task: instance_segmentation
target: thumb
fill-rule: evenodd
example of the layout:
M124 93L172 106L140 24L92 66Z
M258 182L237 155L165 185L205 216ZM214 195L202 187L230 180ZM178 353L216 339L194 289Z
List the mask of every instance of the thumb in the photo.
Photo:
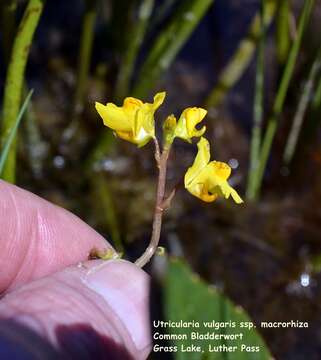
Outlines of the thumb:
M68 268L60 272L27 284L7 294L0 302L0 318L7 325L9 320L27 327L47 339L61 355L68 358L95 359L113 358L128 359L146 359L150 351L151 340L150 336L148 310L148 288L149 278L147 274L133 264L125 261L117 260L105 262L96 261L85 262L82 266ZM17 346L23 346L24 337L19 332L12 332L19 338ZM29 341L28 348L32 346Z

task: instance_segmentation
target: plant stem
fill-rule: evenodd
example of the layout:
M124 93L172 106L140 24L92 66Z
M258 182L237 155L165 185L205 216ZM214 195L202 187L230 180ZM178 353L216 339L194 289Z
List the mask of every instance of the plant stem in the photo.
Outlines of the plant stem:
M64 132L64 136L65 140L69 140L73 136L77 129L79 124L78 121L81 114L84 108L84 101L88 80L91 58L93 44L95 24L97 12L97 0L85 0L85 8L82 21L82 29L80 41L79 56L78 60L76 84L75 89L71 110L70 118L71 120L69 125Z
M2 145L12 130L19 112L21 100L25 69L28 58L30 46L43 9L43 5L44 1L40 0L29 0L28 4L18 29L13 45L10 63L9 62L7 73L4 94L3 117L3 122L1 128L1 141ZM16 156L16 139L14 139L6 162L2 176L6 181L13 182L15 181Z
M225 67L221 73L217 83L205 101L205 107L216 107L222 103L227 93L237 82L241 77L246 69L249 65L253 57L255 51L256 45L260 38L261 28L260 14L256 13L252 21L248 33L245 38L240 41L239 45L228 64ZM276 8L277 0L266 0L265 11L264 25L267 29L273 19Z
M319 71L321 63L321 51L319 51L317 56L313 63L306 82L301 96L298 105L293 121L292 125L286 144L283 156L283 160L286 166L288 166L292 160L293 156L295 152L298 141L299 136L302 126L307 107L311 98L311 95L314 87L315 79Z
M83 108L83 103L84 95L87 85L93 43L95 23L97 12L97 0L85 0L85 11L83 16L82 25L81 41L80 45L79 54L79 59L77 73L77 80L75 93L74 98L73 111L75 115L80 114Z
M299 23L297 37L294 42L290 51L289 55L277 93L274 103L272 116L269 118L261 149L259 167L254 186L254 190L255 198L257 198L259 194L268 159L276 132L278 124L278 119L283 109L285 99L294 70L295 65L302 40L304 31L306 27L314 2L314 0L305 0Z
M162 223L162 219L164 208L163 204L164 202L166 180L167 162L170 150L170 147L165 147L160 157L159 164L159 173L157 189L156 201L154 213L152 233L151 239L149 244L143 255L136 260L135 263L137 266L142 267L148 263L154 254L157 249L159 242L161 230Z
M183 1L181 6L163 31L158 36L149 52L146 60L143 64L133 90L134 96L143 97L147 95L149 91L153 88L156 82L160 77L170 66L178 53L181 49L208 9L215 0L191 0L189 1Z
M286 62L290 46L290 15L291 13L289 0L281 0L278 5L278 9L276 19L276 44L277 56L278 62L281 67L282 68Z
M138 8L138 17L133 25L128 37L126 49L119 71L116 84L115 91L115 101L118 101L124 98L128 93L131 79L136 60L137 54L140 48L144 38L147 28L148 23L152 12L154 4L154 0L142 0Z
M258 169L261 140L262 124L263 118L264 96L264 67L265 33L265 29L264 20L266 12L266 0L261 0L260 32L260 37L259 42L256 69L255 89L254 100L254 107L253 111L254 115L254 122L252 130L251 142L250 159L250 167L248 177L248 181L247 186L246 195L249 200L254 200L255 193L254 192L254 183L256 175Z

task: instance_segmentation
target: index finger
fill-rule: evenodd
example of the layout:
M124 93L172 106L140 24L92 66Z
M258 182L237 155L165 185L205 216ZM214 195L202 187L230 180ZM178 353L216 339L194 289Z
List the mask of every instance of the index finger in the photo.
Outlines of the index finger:
M59 270L65 267L87 259L92 247L102 250L111 247L104 238L73 214L29 192L0 180L0 293L7 289L14 287L33 279L39 278Z

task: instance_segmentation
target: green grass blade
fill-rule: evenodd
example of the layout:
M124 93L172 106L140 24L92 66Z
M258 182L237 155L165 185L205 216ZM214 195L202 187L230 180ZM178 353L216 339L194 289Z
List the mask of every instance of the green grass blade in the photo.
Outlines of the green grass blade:
M259 167L255 181L255 189L254 187L255 198L257 198L261 188L262 182L272 145L278 125L278 120L283 108L284 103L288 90L289 86L294 70L299 51L302 41L303 35L307 25L314 2L314 0L305 0L301 14L296 38L293 43L289 55L288 60L286 64L277 93L274 103L272 116L269 118L267 128L263 139L260 156L260 162Z
M289 0L283 0L279 2L277 11L276 22L276 45L277 57L279 65L283 66L286 62L288 55L291 43L290 38L290 23L291 9Z
M205 14L209 7L213 4L214 0L192 0L182 2L182 5L175 14L171 21L159 35L155 41L142 67L134 87L133 92L134 96L141 97L145 97L152 88L163 73L169 68L176 56L188 39L191 34Z
M255 195L254 188L256 173L258 169L260 151L263 116L264 104L264 68L265 60L264 62L265 40L265 23L267 0L261 0L261 9L260 24L261 32L258 47L258 51L256 69L255 91L254 98L254 106L253 110L254 120L252 131L250 153L250 165L246 195L249 200L253 200Z
M249 27L248 33L240 42L236 50L231 59L222 71L214 88L210 93L205 101L205 107L216 107L220 105L228 92L239 80L249 65L254 55L257 44L259 40L261 27L260 14L256 13ZM276 8L277 0L266 0L266 14L264 24L267 28L273 20Z
M30 90L21 108L9 135L7 139L4 144L0 157L0 176L1 176L9 153L10 147L12 144L19 126L30 101L34 90Z
M120 102L128 94L131 80L136 61L137 55L143 41L148 25L149 21L154 5L154 0L142 0L137 10L138 13L137 18L129 32L126 46L126 50L123 57L117 80L115 88L115 95L114 97L117 102Z
M80 41L79 56L78 60L77 77L75 92L73 102L72 119L76 116L82 111L85 94L87 86L93 45L94 37L94 33L96 21L97 13L97 0L86 0L85 5L85 10L83 15L82 24L82 31Z
M7 71L4 91L3 112L3 116L1 126L1 132L0 136L1 146L4 146L4 142L7 138L13 128L20 109L24 79L25 70L27 63L34 35L36 30L44 7L45 0L29 0L25 9L24 14L20 22L12 47L11 56ZM15 183L16 155L16 139L14 139L11 146L2 176L7 181Z
M313 91L315 80L320 68L321 64L321 53L320 50L317 56L313 63L306 82L301 96L298 105L293 121L292 125L286 144L283 156L284 165L288 166L291 162L293 158L296 148L298 141L299 136L302 128L304 117Z

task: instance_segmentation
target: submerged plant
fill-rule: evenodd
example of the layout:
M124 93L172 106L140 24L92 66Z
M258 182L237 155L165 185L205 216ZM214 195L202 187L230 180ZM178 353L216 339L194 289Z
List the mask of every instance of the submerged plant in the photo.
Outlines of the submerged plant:
M112 103L103 104L96 102L96 108L105 125L114 131L116 136L142 147L153 140L155 145L155 157L159 171L156 199L151 240L143 255L134 262L142 268L151 258L157 250L160 237L163 213L170 205L171 201L175 194L175 188L165 197L167 162L170 151L175 138L179 138L191 144L193 137L200 138L197 145L198 151L193 164L186 172L184 181L185 187L191 194L206 202L212 202L220 196L227 198L231 197L238 204L244 202L235 190L231 187L227 181L231 173L231 168L225 163L217 161L210 161L210 146L208 140L203 137L206 130L204 125L200 130L195 126L202 122L207 113L204 109L196 107L190 107L184 110L177 121L174 115L170 115L164 120L162 146L156 135L154 114L165 99L165 91L155 95L153 103L144 103L140 100L132 97L126 97L121 108Z

